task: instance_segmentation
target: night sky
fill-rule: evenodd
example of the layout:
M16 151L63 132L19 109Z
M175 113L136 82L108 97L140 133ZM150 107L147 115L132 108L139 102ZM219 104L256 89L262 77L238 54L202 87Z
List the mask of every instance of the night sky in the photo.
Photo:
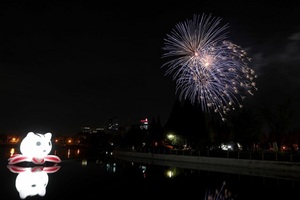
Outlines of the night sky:
M257 84L258 92L246 100L250 105L257 106L265 103L273 108L291 98L293 109L300 115L300 7L296 1L289 1L265 3L227 1L222 3L203 1L184 2L167 4L141 2L137 4L129 3L104 3L100 1L36 1L39 3L25 3L21 1L1 1L0 6L0 95L0 133L26 134L30 131L43 133L48 132L55 134L76 134L82 126L101 127L110 117L117 117L121 125L136 124L142 118L158 118L165 124L176 99L175 84L171 76L165 76L165 69L161 67L164 62L162 49L166 35L170 33L176 24L192 18L194 14L211 14L222 19L222 23L229 24L229 40L243 47L252 59L250 66L258 75Z

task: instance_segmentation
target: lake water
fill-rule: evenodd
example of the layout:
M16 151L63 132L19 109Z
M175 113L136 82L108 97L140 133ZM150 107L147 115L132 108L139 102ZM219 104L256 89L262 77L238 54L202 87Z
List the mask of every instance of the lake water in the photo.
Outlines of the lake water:
M208 191L214 194L216 190L220 190L224 182L226 187L222 191L227 191L226 195L231 196L231 199L278 199L278 197L284 197L281 199L290 199L299 196L300 184L300 180L295 179L275 178L270 178L258 176L242 175L237 171L236 173L227 173L215 172L208 170L201 170L187 169L169 166L157 165L150 162L146 163L142 163L131 161L117 160L105 152L100 152L88 151L80 149L62 148L54 149L53 152L61 158L62 162L57 165L33 166L18 166L18 172L12 170L7 166L8 162L7 160L11 151L11 147L0 148L1 152L0 171L1 177L0 182L1 186L0 195L0 200L37 199L49 199L53 200L68 199L95 199L114 198L147 199L151 198L156 199L176 199L183 198L204 200ZM24 186L15 186L21 182ZM42 180L39 184L35 182ZM26 171L27 176L24 175Z

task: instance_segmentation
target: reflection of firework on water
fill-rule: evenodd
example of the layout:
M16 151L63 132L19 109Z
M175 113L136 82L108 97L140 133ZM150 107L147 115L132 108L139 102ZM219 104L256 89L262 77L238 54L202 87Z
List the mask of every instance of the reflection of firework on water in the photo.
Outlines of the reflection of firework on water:
M223 182L223 184L220 189L213 190L215 191L213 192L209 191L211 190L207 190L205 196L204 200L230 200L228 199L233 200L234 198L232 192L227 189L229 188L226 188L226 182Z
M164 58L169 57L173 58L164 63L162 67L169 66L165 74L173 74L173 80L176 80L176 92L180 91L179 95L180 99L190 99L192 103L199 103L204 111L208 113L212 110L217 113L225 120L224 116L229 110L234 110L236 106L242 107L241 101L249 94L253 95L253 90L257 90L254 80L256 78L255 71L249 68L247 63L251 60L246 56L246 52L239 46L225 40L227 38L225 30L228 28L228 25L219 26L221 19L203 15L201 16L194 15L193 20L188 20L183 23L178 23L170 34L167 35L163 49L166 53L162 54Z

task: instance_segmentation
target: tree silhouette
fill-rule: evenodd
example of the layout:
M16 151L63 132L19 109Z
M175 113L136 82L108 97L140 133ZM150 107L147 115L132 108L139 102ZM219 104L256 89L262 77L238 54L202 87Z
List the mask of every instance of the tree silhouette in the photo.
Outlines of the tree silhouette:
M166 132L172 132L184 139L185 143L195 148L203 145L203 143L207 143L208 139L208 134L207 134L205 118L201 108L197 105L193 105L190 101L179 101L178 98L175 102L169 118L164 128Z
M157 119L154 117L153 117L149 124L149 137L150 141L160 141L164 139L163 130L163 128L159 117L157 117Z
M295 118L294 112L290 107L291 103L291 99L287 99L286 101L280 104L278 104L278 107L272 111L268 106L264 104L260 109L260 110L264 117L269 128L270 128L271 132L274 136L274 140L277 144L279 149L281 149L282 141L285 135L289 133L290 126Z
M244 148L249 149L247 148L252 148L253 145L259 143L262 133L261 134L262 125L262 121L261 117L257 112L257 110L244 107L243 108L231 116L230 120L231 122L230 128L232 133L234 137L234 140L242 144Z

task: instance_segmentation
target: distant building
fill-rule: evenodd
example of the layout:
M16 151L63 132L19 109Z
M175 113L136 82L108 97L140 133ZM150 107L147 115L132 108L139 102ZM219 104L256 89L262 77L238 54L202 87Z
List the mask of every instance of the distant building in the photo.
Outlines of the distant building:
M141 120L140 119L140 123L139 126L141 130L148 130L149 124L148 123L148 119L146 118Z
M109 132L112 132L119 131L119 118L117 117L110 117L106 122L104 126L104 129Z

